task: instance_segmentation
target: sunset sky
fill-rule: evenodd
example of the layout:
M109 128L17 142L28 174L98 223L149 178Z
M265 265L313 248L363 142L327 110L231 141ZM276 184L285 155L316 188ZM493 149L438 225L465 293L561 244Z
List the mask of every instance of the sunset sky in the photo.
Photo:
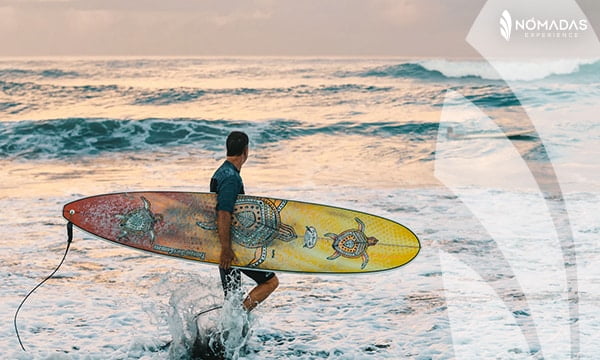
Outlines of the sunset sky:
M418 56L470 57L477 54L465 41L465 37L486 0L483 0L217 0L0 0L0 56L63 55L265 55ZM597 32L600 21L600 0L579 0L578 3Z

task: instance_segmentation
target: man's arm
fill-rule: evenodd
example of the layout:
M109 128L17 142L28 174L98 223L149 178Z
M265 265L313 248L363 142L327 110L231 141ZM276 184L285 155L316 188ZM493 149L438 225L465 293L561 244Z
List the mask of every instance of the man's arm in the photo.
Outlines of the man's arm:
M235 255L232 249L231 236L231 231L232 215L230 212L223 210L218 210L217 219L217 226L219 238L221 244L220 265L221 268L226 269L230 268L231 264L235 259Z

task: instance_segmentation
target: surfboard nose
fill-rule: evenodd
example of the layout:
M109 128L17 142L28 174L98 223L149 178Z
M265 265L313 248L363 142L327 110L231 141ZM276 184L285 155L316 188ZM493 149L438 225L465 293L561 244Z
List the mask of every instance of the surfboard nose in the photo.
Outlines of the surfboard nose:
M78 210L76 210L80 207L76 205L81 201L79 200L68 203L63 206L63 217L67 220L71 222L75 222L78 215Z

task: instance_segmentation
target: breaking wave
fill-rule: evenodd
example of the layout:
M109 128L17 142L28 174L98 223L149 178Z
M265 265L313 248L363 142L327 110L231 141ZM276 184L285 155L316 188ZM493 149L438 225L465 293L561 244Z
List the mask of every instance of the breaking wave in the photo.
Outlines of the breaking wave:
M69 118L40 121L0 122L0 158L49 159L57 159L78 156L92 156L110 152L129 151L156 151L161 149L185 146L192 146L211 151L221 151L223 138L232 130L241 130L251 134L256 145L261 146L289 139L320 134L333 135L358 135L383 138L393 136L407 136L413 141L433 139L437 130L437 123L410 123L380 122L374 123L344 122L322 125L308 124L300 121L283 119L264 122L186 119L153 119L131 120L84 118Z

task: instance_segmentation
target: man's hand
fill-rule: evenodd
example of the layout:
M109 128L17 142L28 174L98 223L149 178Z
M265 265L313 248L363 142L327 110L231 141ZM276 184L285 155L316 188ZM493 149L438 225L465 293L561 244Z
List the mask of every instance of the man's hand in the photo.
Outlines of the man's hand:
M230 246L224 246L221 248L220 261L220 267L224 269L230 269L232 262L237 259L236 258L235 254Z
M221 245L220 263L220 267L224 269L229 269L232 263L236 258L235 253L233 252L231 244L230 231L232 219L232 215L230 212L219 210L217 216L217 225L219 238Z

